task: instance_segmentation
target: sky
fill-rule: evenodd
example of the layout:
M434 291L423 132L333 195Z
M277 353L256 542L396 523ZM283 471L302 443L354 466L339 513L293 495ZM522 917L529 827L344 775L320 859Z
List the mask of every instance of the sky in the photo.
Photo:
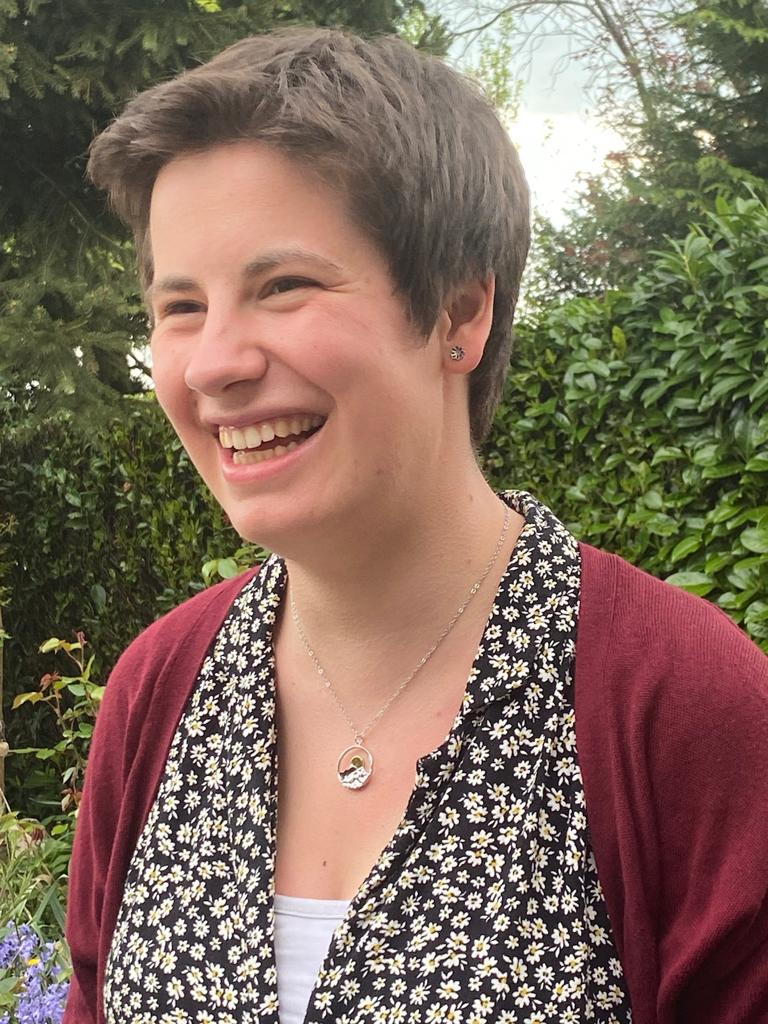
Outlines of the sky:
M574 59L561 68L570 43L564 35L548 35L537 40L535 53L528 65L513 69L513 77L524 80L519 116L509 126L509 131L519 151L531 188L535 207L557 223L563 223L565 209L577 191L579 173L600 171L606 153L624 148L621 136L601 124L593 99L588 93L588 74ZM472 51L464 53L455 47L450 55L460 67L465 60L472 61Z

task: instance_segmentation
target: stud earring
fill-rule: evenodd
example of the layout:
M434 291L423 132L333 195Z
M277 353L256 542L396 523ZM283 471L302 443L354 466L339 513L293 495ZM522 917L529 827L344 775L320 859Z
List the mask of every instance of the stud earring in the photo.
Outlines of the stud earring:
M463 360L465 356L465 352L463 348L459 346L453 346L450 350L449 356L451 360L455 361L459 361Z

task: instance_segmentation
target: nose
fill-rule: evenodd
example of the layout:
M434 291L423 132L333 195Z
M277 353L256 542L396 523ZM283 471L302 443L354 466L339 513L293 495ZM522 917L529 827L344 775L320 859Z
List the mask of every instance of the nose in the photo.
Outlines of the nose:
M218 396L236 384L260 380L267 371L268 362L265 350L257 337L258 330L253 314L231 308L216 309L209 305L203 326L199 334L185 369L185 383L191 390L210 396Z

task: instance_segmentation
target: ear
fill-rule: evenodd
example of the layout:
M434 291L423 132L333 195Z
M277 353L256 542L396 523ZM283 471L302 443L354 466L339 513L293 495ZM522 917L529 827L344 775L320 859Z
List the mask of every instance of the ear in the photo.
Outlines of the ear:
M453 289L438 321L439 339L446 369L459 374L466 374L474 370L481 360L492 325L495 288L495 278L491 276L486 280L470 280Z

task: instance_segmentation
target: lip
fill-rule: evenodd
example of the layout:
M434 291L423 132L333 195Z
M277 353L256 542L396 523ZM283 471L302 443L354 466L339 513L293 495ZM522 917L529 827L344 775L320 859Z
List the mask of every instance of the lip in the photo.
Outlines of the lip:
M293 408L276 408L272 410L264 410L236 416L228 416L223 414L219 417L207 416L203 418L203 422L211 434L217 435L220 428L240 429L249 426L259 426L263 423L281 419L290 419L295 417L322 416L326 420L328 414L315 410L311 411L305 408L291 407Z
M327 424L327 419L309 438L290 451L282 455L273 457L268 460L249 464L235 464L233 460L234 449L219 447L219 453L222 475L227 482L234 485L245 485L265 482L293 468L307 456L311 454ZM244 421L242 425L248 425L258 421ZM238 426L227 422L227 426Z

